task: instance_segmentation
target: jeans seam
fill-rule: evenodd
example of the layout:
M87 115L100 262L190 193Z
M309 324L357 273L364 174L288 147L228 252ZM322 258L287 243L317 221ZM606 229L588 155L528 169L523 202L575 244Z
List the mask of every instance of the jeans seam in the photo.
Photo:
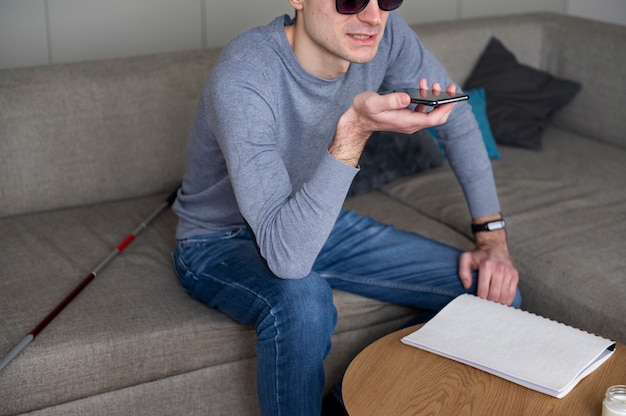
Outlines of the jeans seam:
M279 369L279 357L277 337L279 336L280 332L277 326L277 321L274 310L271 306L270 302L263 296L256 292L251 290L247 287L236 282L224 280L213 274L207 273L202 274L213 281L226 286L235 287L252 295L257 299L263 301L269 312L268 315L272 317L272 325L274 329L274 368ZM187 273L191 274L192 278L197 281L201 280L195 272L185 265L181 258L181 262ZM278 395L280 393L279 384L280 379L279 374L274 374L275 383L274 390ZM276 397L277 403L281 401L280 397ZM280 412L280 406L277 406L277 407ZM258 333L257 331L257 343L258 341ZM254 323L253 325L256 330L256 326Z
M447 291L440 288L412 283L404 283L393 281L372 279L341 273L334 273L322 272L318 274L326 279L332 278L347 282L361 284L369 286L390 288L404 290L411 292L427 293L432 294L446 296L456 296L459 294L455 291Z

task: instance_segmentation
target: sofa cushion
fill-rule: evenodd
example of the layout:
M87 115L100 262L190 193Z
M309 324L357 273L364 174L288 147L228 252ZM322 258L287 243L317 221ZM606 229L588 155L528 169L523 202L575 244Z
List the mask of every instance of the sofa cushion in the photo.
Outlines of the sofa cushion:
M487 113L495 139L498 143L540 150L542 133L556 112L572 100L581 87L579 83L559 78L543 71L518 62L514 54L509 50L497 38L492 37L477 62L465 83L465 89L484 88L486 92Z
M221 50L205 50L27 68L0 70L0 178L0 217L5 216L144 196L166 191L180 182L183 173L185 144L193 119L200 90Z
M497 145L491 129L489 120L487 114L486 100L484 88L474 88L463 91L470 96L468 102L479 127L488 156L492 159L499 159L501 156L497 148ZM438 139L438 134L434 128L427 129L432 133L435 138ZM445 150L440 143L440 147L445 156Z
M396 179L441 165L443 161L443 157L433 136L428 130L421 130L411 134L405 134L390 132L374 132L366 144L359 161L360 169L353 181L347 196L353 196L366 191L375 189Z
M12 414L107 394L96 401L110 397L124 398L142 384L198 371L218 376L232 365L233 371L250 370L249 360L254 359L255 334L253 329L236 323L226 316L195 301L180 288L171 263L170 252L174 245L175 214L168 210L153 223L120 255L102 271L82 293L17 357L4 369L0 378L0 401L3 411ZM101 261L162 202L164 195L0 219L0 262L3 266L0 290L2 297L0 304L0 355L4 356L33 328ZM327 360L328 383L335 384L354 355L373 340L398 327L414 315L414 310L336 291L334 295L339 318L333 341L333 349ZM248 379L247 386L253 386L255 377L253 372L239 378ZM145 388L158 390L169 382ZM249 391L249 400L255 402L254 391ZM69 408L61 407L61 413Z
M470 96L469 103L472 108L472 111L476 119L483 138L484 143L489 157L493 159L499 159L501 156L498 150L495 138L494 138L487 112L487 105L486 94L484 88L476 88L464 91Z
M626 327L622 319L616 318L626 316L626 293L623 289L623 272L626 268L626 258L623 253L626 224L623 217L626 210L626 150L595 141L552 127L546 130L543 151L537 152L511 147L501 147L502 160L492 162L503 212L507 222L510 249L520 268L523 308L586 330L597 332L622 342L626 341ZM414 178L406 178L383 187L382 191L426 215L445 224L470 237L470 219L462 192L447 164ZM564 286L577 288L563 291Z

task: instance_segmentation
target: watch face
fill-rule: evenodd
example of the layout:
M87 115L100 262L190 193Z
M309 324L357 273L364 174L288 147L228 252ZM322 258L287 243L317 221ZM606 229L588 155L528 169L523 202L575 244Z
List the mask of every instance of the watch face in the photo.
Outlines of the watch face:
M487 226L490 232L491 231L501 229L505 227L505 222L502 220L498 221L496 221L488 223Z

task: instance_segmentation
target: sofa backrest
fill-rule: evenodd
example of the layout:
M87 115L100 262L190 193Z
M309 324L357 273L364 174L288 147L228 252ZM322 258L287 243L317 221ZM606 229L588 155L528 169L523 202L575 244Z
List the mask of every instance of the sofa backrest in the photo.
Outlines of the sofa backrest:
M0 72L0 217L11 215L141 196L174 189L181 179L184 167L184 152L200 91L219 53L218 49L119 59L4 70Z
M520 61L535 67L543 66L544 24L541 14L522 15L467 19L455 21L415 24L411 26L416 32L426 48L430 50L444 66L453 80L458 84L462 86L470 74L472 69L492 36L499 38L517 57Z
M4 216L135 197L171 190L180 182L184 168L184 153L200 90L221 50L217 49L28 68L0 70L0 217ZM582 91L553 121L559 126L593 138L626 148L626 119L623 108L626 86L623 75L626 67L626 27L549 13L522 14L413 25L424 43L441 61L455 80L462 85L490 37L495 35L524 63L582 83Z
M570 105L556 115L555 124L584 135L626 149L626 26L606 23L580 18L560 16L554 16L546 26L545 36L547 41L544 50L544 68L552 73L565 78L577 80L582 84L582 88Z

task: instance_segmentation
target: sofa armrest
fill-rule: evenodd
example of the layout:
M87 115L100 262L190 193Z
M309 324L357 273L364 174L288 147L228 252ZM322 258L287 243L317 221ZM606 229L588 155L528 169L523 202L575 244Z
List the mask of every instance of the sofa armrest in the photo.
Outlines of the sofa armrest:
M626 27L577 17L549 12L538 12L510 15L463 19L455 21L413 24L412 26L424 44L440 60L451 76L460 86L464 83L491 36L498 37L520 62L549 72L556 76L580 82L583 88L569 105L556 115L554 125L611 144L626 148L626 119L623 115L623 104L626 93L626 82L623 77L626 66Z

